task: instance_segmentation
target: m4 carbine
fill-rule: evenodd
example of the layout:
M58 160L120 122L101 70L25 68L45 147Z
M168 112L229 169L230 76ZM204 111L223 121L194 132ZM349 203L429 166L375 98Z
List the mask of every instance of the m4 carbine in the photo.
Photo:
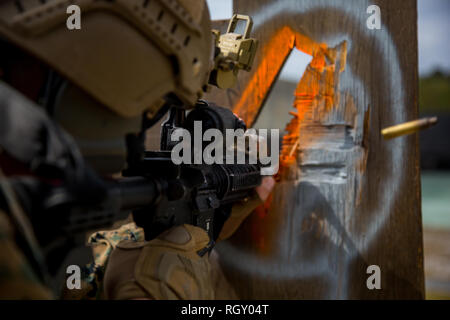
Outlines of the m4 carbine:
M137 225L143 228L147 241L173 226L187 224L198 226L207 231L213 244L230 213L232 204L250 197L261 181L260 168L259 164L185 164L175 165L171 159L171 150L175 144L170 139L171 133L178 128L184 128L192 131L194 122L201 121L204 129L215 128L224 133L226 129L245 129L245 124L229 110L200 100L194 109L186 116L183 108L176 106L170 108L169 117L161 128L161 151L144 151L143 144L145 130L150 125L146 124L138 138L128 139L129 153L128 166L119 179L100 179L88 166L84 166L77 178L68 179L68 183L54 185L34 179L20 179L12 182L27 212L31 212L32 225L37 226L38 238L49 242L54 242L56 231L62 242L68 239L84 242L84 232L110 226L115 222L127 218L131 211Z
M154 196L150 204L148 194L144 192L134 193L135 205L126 209L132 209L134 219L137 225L143 227L147 239L152 239L165 230L173 226L183 224L191 224L202 228L207 231L212 240L217 239L219 233L231 210L231 205L235 202L244 200L250 196L254 188L260 185L261 181L260 166L256 164L184 164L176 165L172 162L171 153L174 143L171 139L171 135L176 129L181 128L187 129L194 136L193 130L195 121L201 121L204 130L211 129L217 129L225 135L225 129L246 129L244 122L227 109L200 100L193 111L186 117L184 108L171 107L167 121L162 125L161 136L161 151L155 152L144 152L142 157L136 161L129 161L129 168L122 173L130 179L140 179L144 187L149 183L153 184ZM138 199L139 194L142 198Z

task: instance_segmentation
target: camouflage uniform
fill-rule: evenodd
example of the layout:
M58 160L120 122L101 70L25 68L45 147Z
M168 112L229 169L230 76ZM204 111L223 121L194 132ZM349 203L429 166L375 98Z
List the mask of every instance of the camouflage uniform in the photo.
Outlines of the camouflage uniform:
M135 223L128 223L117 229L111 230L98 231L94 233L88 238L87 245L93 248L92 250L94 261L86 266L82 269L82 277L81 290L72 290L64 289L62 296L63 299L90 299L103 299L103 280L107 263L112 252L116 247L119 242L124 241L140 242L144 241L144 233L143 229L136 226Z

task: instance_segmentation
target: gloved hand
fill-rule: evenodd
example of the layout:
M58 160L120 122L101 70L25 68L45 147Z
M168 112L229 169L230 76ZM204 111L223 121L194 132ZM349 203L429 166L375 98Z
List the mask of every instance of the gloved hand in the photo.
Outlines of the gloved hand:
M232 210L230 216L225 223L221 231L217 240L218 241L224 240L231 237L248 215L260 205L264 203L267 199L271 192L275 184L274 178L270 176L267 176L262 179L262 183L259 187L255 188L254 195L250 198L245 201L238 202L233 205Z
M210 275L211 271L208 254L200 257L197 252L206 247L210 240L207 233L201 228L190 225L183 225L172 228L149 242L141 242L123 241L117 245L109 260L104 279L104 291L106 299L215 299Z

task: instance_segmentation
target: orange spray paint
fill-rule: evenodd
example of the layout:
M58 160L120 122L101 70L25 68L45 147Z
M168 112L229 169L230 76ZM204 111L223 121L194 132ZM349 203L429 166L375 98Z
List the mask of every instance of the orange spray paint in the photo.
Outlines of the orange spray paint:
M234 106L232 110L250 125L254 122L266 98L278 76L287 58L294 47L301 51L314 56L298 84L294 94L295 98L293 106L297 111L291 113L293 117L286 127L287 134L283 138L280 160L280 169L276 177L277 181L296 180L298 173L297 159L299 150L317 141L317 135L301 129L325 116L336 104L336 97L335 90L337 77L335 77L335 63L337 56L337 50L329 48L324 44L317 44L307 37L294 31L289 27L283 27L276 32L261 50L262 54L255 70L245 88L240 98ZM267 216L272 204L273 198L271 195L265 203L256 209L251 219L257 219L257 222L248 224L252 237L258 245L260 252L272 252L268 245L273 242L269 240L276 229L273 224L276 220Z

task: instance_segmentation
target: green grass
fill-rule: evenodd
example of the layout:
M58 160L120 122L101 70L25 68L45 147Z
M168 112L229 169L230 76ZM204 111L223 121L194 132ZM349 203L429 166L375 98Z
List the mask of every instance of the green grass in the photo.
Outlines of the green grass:
M419 82L419 107L421 113L446 112L450 112L450 75L445 75L439 72L435 72L434 74L420 79Z

